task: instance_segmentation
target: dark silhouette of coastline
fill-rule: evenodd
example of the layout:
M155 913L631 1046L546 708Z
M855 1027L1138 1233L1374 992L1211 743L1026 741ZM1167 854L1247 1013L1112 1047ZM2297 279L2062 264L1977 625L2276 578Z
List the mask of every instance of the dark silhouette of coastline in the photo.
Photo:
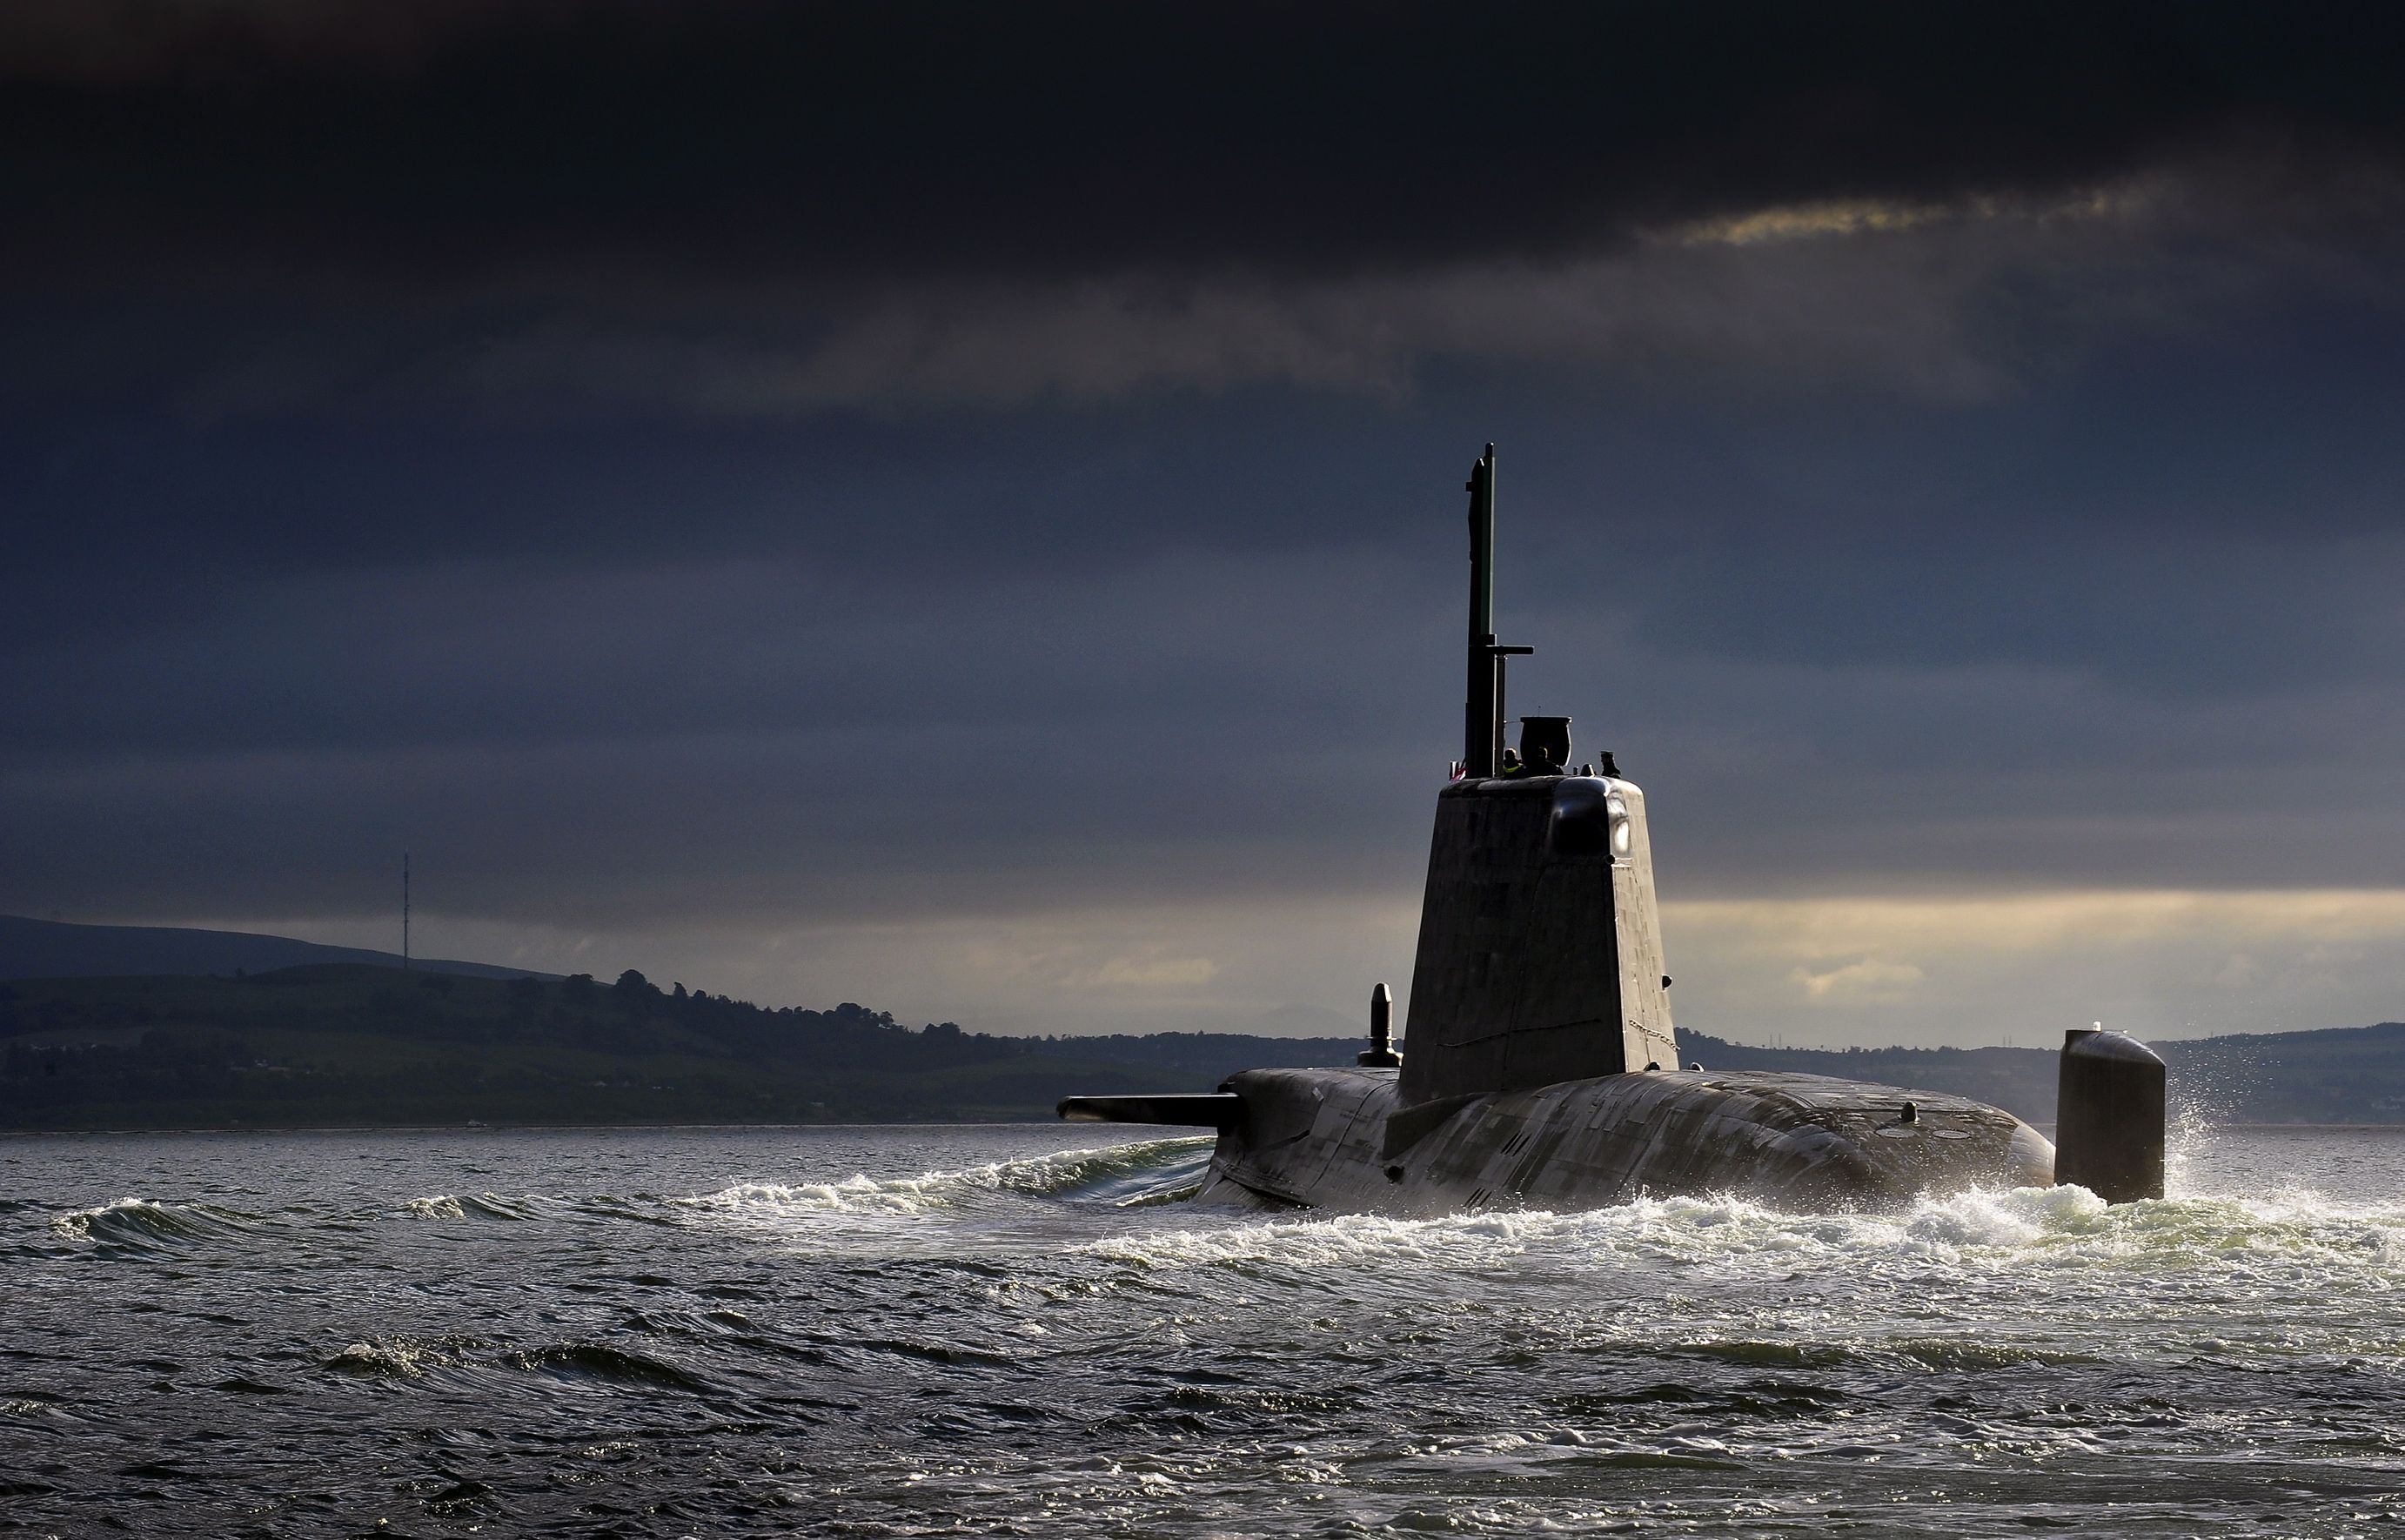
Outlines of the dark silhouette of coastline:
M940 1022L909 1028L887 1013L848 1001L826 1010L770 1009L676 985L665 991L634 971L607 985L586 975L499 979L352 964L316 964L263 973L27 980L0 984L0 1129L529 1124L759 1123L1017 1119L1047 1116L1066 1075L1098 1091L1133 1094L1190 1088L1246 1067L1349 1063L1359 1040L1203 1033L1003 1038ZM2192 1110L2226 1122L2405 1123L2405 1023L2159 1043ZM2056 1056L2051 1048L1807 1050L1751 1047L1689 1031L1688 1053L1709 1068L1792 1070L1869 1079L1979 1098L2037 1123L2052 1118Z

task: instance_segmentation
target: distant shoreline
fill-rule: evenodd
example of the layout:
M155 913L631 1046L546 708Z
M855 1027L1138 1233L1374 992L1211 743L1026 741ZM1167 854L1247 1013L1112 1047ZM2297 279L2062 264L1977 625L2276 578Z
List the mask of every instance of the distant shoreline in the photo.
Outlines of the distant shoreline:
M256 1133L477 1133L546 1131L795 1130L856 1127L1073 1127L1050 1118L947 1119L835 1119L802 1122L710 1122L685 1120L668 1122L515 1122L488 1120L481 1124L246 1124L229 1126L0 1128L0 1138L69 1137L97 1135L237 1135Z
M1043 1123L1064 1094L1162 1094L1217 1085L1238 1070L1348 1065L1358 1041L1186 1033L1055 1039L999 1038L942 1022L915 1027L862 1005L773 1010L676 987L665 992L632 970L608 985L590 977L497 979L322 962L239 976L139 975L22 981L0 987L0 1131L120 1134L389 1129L768 1127ZM2405 1123L2405 1022L2264 1037L2185 1040L2160 1044L2175 1087L2194 1087L2213 1113L2245 1125L2362 1128ZM1969 1098L2043 1127L2053 1117L2058 1057L2040 1048L1794 1050L1742 1045L1691 1029L1681 1040L1694 1060L1722 1071L1821 1074Z
M161 1127L0 1128L0 1139L109 1136L169 1136L320 1133L453 1133L669 1131L788 1131L850 1128L951 1128L1044 1127L1088 1130L1101 1127L1160 1128L1161 1137L1203 1137L1174 1132L1179 1126L1072 1124L1048 1118L951 1119L893 1119L888 1118L764 1123L699 1121L586 1123L491 1122L481 1124L319 1124L212 1126ZM2371 1123L2229 1122L2211 1126L2217 1129L2257 1131L2405 1131L2405 1120ZM2030 1126L2050 1134L2052 1123L2036 1123Z

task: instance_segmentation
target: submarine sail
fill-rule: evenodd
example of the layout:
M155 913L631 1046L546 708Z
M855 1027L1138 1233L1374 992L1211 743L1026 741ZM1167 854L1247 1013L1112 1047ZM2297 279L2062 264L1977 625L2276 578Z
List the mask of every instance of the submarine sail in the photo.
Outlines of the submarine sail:
M1534 650L1498 647L1493 628L1495 453L1490 443L1470 477L1471 597L1465 775L1440 793L1411 990L1411 1008L1398 1097L1405 1105L1482 1092L1516 1090L1676 1063L1642 791L1624 778L1568 776L1569 718L1531 718L1550 741L1526 743L1511 775L1482 769L1502 760L1503 672L1509 658Z

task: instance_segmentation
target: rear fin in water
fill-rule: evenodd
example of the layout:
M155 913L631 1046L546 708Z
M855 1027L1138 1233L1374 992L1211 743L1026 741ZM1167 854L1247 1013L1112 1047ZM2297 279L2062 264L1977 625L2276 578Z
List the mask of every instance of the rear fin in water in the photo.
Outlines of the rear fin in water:
M2059 1063L2055 1182L2085 1186L2110 1204L2164 1197L2166 1126L2166 1067L2159 1056L2135 1039L2099 1028L2068 1030Z

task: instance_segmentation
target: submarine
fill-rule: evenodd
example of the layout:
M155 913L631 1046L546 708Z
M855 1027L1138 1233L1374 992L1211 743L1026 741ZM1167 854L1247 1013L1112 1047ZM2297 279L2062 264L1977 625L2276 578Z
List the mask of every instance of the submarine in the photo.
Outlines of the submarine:
M1062 1119L1210 1127L1217 1139L1196 1201L1421 1218L1506 1207L1580 1211L1650 1197L1734 1196L1789 1211L1899 1207L1924 1194L2075 1182L2113 1203L2163 1195L2165 1066L2145 1044L2116 1031L2072 1030L2060 1054L2055 1141L2004 1110L1952 1095L1812 1074L1681 1068L1671 1014L1644 793L1610 754L1573 765L1569 717L1523 715L1517 749L1505 747L1508 662L1535 649L1499 643L1494 624L1496 457L1490 442L1469 477L1470 587L1463 755L1438 794L1405 1035L1397 1050L1386 985L1371 991L1368 1046L1349 1067L1245 1070L1208 1093L1067 1097L1057 1108Z

